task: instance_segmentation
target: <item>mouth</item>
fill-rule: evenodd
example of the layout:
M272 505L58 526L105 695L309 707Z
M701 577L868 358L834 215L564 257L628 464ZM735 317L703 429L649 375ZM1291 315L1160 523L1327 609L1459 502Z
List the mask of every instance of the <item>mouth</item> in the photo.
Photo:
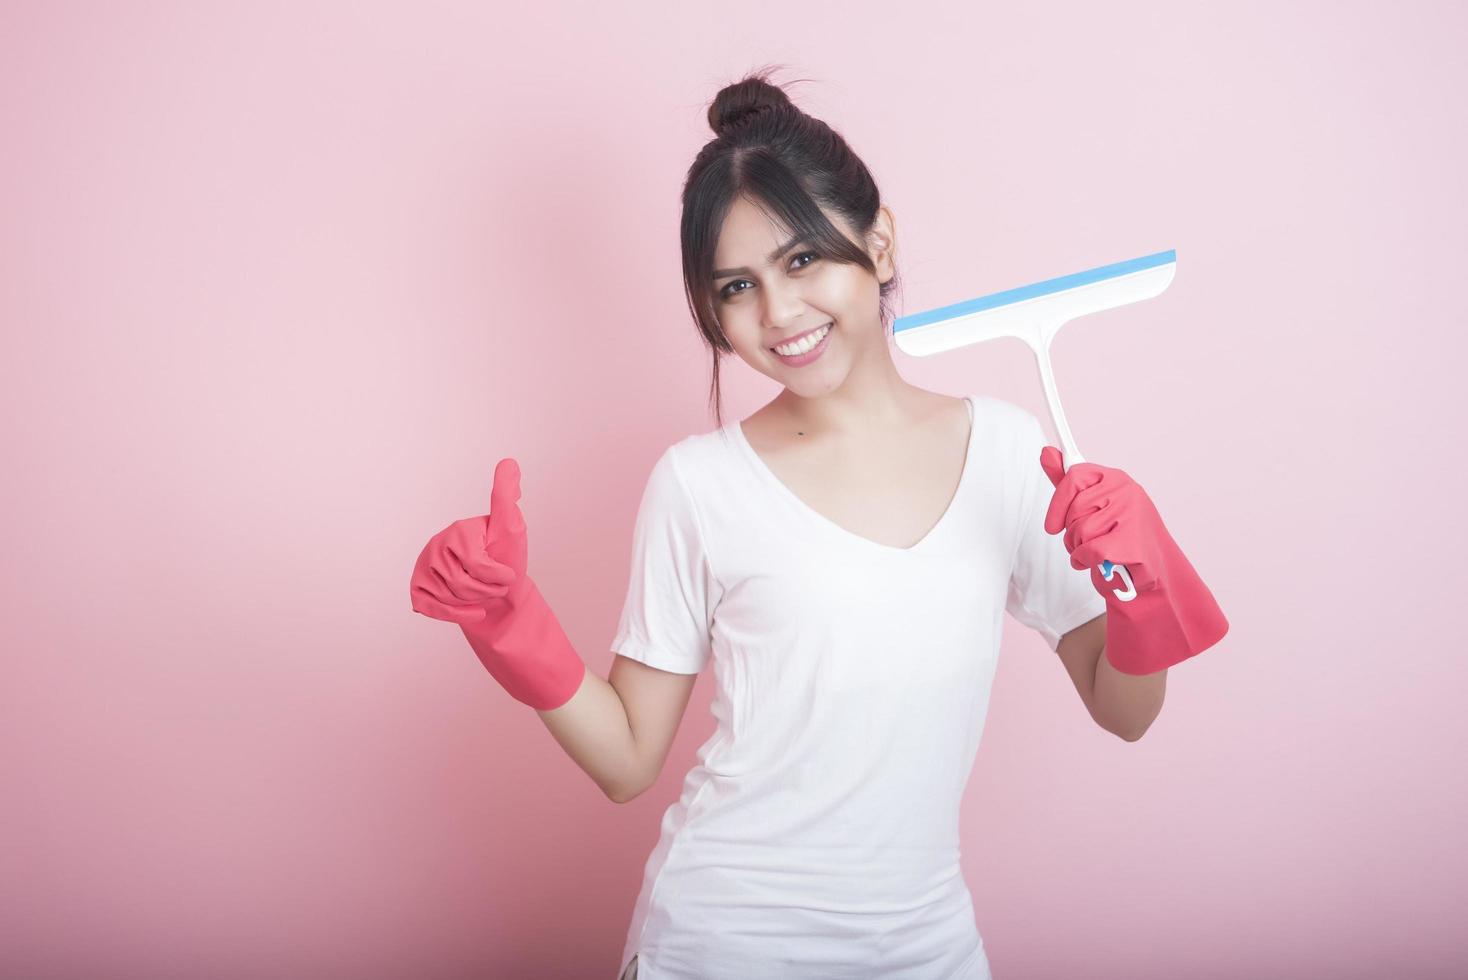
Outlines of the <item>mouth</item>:
M822 325L768 348L782 356L795 356L804 349L808 350L811 345L807 344L802 348L802 342L811 341L819 342L822 338L823 333L833 327L833 321L829 321ZM791 353L785 354L776 348L783 348Z
M770 348L771 352L784 364L791 367L803 366L820 358L829 344L831 335L834 331L834 321L828 323L800 335L789 342L777 345L780 349Z

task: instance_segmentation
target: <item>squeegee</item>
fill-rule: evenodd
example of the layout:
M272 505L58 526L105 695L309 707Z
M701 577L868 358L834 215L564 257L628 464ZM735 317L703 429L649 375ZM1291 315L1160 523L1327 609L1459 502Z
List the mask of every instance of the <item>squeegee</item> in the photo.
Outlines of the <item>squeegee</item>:
M1005 337L1018 338L1029 346L1036 358L1050 414L1062 444L1065 469L1084 461L1068 426L1053 375L1049 347L1062 326L1076 317L1155 297L1170 285L1176 268L1175 249L1152 254L981 296L970 300L896 318L892 327L897 348L912 356L925 356ZM1118 575L1125 587L1113 593L1118 600L1129 601L1137 595L1126 566L1105 560L1099 568L1106 582Z

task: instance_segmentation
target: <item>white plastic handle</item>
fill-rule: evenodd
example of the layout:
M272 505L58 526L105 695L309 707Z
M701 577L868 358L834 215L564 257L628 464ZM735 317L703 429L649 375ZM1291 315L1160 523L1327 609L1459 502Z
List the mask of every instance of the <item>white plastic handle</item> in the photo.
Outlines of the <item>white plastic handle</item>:
M1049 356L1049 340L1059 328L1060 324L1056 324L1046 335L1026 340L1036 357L1051 414L1061 441L1064 457L1063 464L1067 473L1073 466L1085 461L1077 447L1067 424L1054 379ZM1115 598L1124 602L1133 600L1137 596L1128 568L1104 559L1099 566L1103 579L1109 582L1118 575L1126 588L1114 591Z

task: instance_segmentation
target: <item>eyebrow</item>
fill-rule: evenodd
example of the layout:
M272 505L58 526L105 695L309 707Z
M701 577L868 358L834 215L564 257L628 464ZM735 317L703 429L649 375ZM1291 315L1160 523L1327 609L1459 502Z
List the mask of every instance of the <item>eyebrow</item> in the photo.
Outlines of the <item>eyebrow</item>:
M808 239L805 235L798 234L766 257L767 263L772 263L782 255ZM752 271L747 267L737 267L729 269L714 270L711 279L718 279L740 274L748 274Z

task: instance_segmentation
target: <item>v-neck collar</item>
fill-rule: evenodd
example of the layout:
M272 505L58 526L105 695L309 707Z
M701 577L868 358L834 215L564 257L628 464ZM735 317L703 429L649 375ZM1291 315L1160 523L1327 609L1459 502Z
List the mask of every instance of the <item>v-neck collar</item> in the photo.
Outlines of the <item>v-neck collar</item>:
M905 548L885 544L856 533L838 524L808 504L786 485L770 468L745 437L740 420L731 421L726 428L732 429L731 435L755 470L781 495L818 522L832 529L840 535L881 551L898 554L910 554L921 550L934 539L950 520L971 478L976 437L976 412L973 396L965 396L970 418L970 427L963 468L957 486L942 515L915 544Z

